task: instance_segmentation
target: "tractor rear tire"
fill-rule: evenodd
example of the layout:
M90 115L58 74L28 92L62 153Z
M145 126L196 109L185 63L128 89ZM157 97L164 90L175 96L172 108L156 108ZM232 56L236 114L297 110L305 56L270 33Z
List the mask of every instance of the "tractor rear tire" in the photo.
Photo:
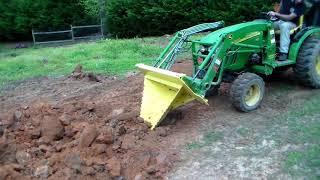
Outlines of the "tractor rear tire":
M304 41L299 51L298 57L297 58L297 62L293 69L296 77L303 85L313 88L320 88L320 39L311 36Z
M262 78L259 76L253 73L245 73L238 76L238 77L233 83L231 87L230 94L233 106L238 110L244 112L249 112L254 110L258 108L261 104L262 100L264 96L265 88L265 84Z

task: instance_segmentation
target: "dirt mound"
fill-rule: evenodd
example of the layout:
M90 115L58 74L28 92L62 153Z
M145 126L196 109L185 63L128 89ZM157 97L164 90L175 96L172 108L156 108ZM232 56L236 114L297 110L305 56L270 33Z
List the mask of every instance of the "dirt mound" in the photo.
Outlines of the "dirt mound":
M101 82L102 77L100 77L97 75L91 72L87 72L89 73L83 71L83 69L82 65L78 64L75 68L72 73L69 77L70 78L79 80L84 79L88 79L86 80L97 82Z
M42 98L22 107L11 109L0 115L2 132L4 140L0 142L0 158L7 158L0 161L0 179L12 178L17 179L21 177L30 178L69 179L85 178L106 179L110 178L139 179L162 179L164 174L171 168L172 163L176 158L173 151L167 149L168 143L163 139L171 133L170 126L161 127L151 132L146 124L138 118L143 84L143 76L134 76L123 82L115 82L108 90L94 91L90 94L75 96L52 102Z

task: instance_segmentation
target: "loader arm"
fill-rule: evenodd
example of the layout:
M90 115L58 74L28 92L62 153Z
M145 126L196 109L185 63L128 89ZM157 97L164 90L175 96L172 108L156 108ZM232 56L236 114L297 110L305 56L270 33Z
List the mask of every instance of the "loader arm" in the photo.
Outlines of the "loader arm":
M222 79L223 67L225 63L225 57L227 49L230 45L226 43L224 43L225 35L224 35L222 36L221 36L220 40L211 44L206 44L212 48L209 51L208 55L202 55L203 61L200 65L193 66L195 67L195 74L191 77L186 76L184 77L184 81L190 86L195 93L204 97L207 90L212 86L219 85ZM196 57L202 56L200 54L196 54Z
M174 37L170 42L169 44L161 54L156 61L154 65L154 67L162 69L169 70L175 62L177 56L181 51L183 46L186 46L189 41L190 43L190 37L198 33L206 31L211 31L224 27L224 23L225 22L221 21L220 22L200 24L180 31L176 33Z

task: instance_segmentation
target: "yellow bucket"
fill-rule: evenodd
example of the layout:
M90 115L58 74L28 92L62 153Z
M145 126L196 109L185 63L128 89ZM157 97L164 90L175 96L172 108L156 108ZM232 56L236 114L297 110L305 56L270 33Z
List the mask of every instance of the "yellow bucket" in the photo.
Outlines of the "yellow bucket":
M135 65L144 73L144 87L141 108L140 117L144 119L146 123L150 125L153 130L166 116L168 112L194 100L197 100L203 103L208 105L208 102L205 98L198 95L193 92L182 79L186 74L177 73L149 66L142 64Z

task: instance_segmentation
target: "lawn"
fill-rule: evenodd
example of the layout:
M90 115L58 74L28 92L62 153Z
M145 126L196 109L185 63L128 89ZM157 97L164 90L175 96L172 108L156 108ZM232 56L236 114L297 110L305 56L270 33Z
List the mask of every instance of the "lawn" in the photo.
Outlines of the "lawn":
M104 40L96 42L82 43L68 46L52 47L34 47L26 49L7 49L2 45L0 45L0 88L8 83L31 78L46 76L55 77L71 73L74 68L77 64L82 64L85 70L101 74L112 75L122 75L127 72L135 69L135 64L142 63L151 64L156 57L161 53L163 44L166 43L167 39L159 38L135 38L137 39L109 40Z

